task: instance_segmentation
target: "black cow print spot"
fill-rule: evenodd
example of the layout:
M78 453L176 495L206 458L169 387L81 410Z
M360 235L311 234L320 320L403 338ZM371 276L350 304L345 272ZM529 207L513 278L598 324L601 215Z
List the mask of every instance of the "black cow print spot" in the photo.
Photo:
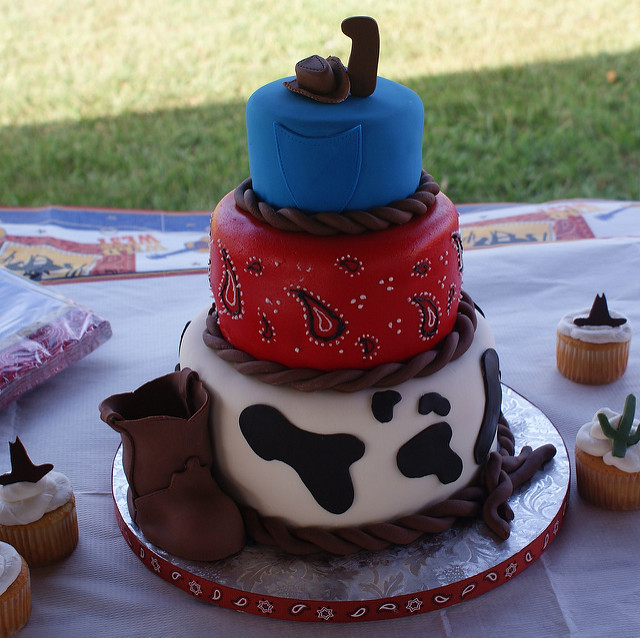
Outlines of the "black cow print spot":
M377 421L381 423L389 423L393 418L393 409L396 404L400 402L401 398L400 393L394 390L386 390L384 391L378 391L373 394L371 407L372 412Z
M418 410L420 414L425 415L435 412L438 416L444 416L448 415L451 409L451 405L447 398L435 392L422 395L419 400Z
M485 408L481 425L474 448L474 459L478 465L482 464L488 455L497 430L500 414L502 397L498 353L493 349L486 349L481 358L482 373L485 392Z
M416 435L402 446L397 453L397 465L401 473L408 478L420 478L434 473L442 484L451 483L458 479L462 472L463 466L462 459L449 447L452 436L452 430L449 424L445 422L438 422L426 428Z
M266 461L277 460L284 462L295 470L306 487L320 506L333 514L342 514L350 508L354 500L354 489L349 470L351 465L363 456L365 449L364 443L353 435L341 433L328 435L309 432L301 429L293 424L277 409L268 405L256 404L244 408L239 418L239 424L243 435L254 452Z

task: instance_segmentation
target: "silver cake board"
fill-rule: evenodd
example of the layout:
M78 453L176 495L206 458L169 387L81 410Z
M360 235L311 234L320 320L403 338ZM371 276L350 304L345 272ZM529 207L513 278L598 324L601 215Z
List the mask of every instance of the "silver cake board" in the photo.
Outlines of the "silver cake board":
M370 621L410 616L443 608L470 599L508 582L537 560L550 546L561 528L567 507L571 471L567 450L559 433L547 417L524 397L503 385L502 409L515 437L517 454L525 444L535 448L551 442L557 450L554 458L512 494L508 502L514 513L509 539L500 541L480 519L459 525L441 534L427 535L407 546L396 546L374 553L364 551L345 557L322 554L300 557L287 554L276 548L250 544L234 556L216 562L193 562L171 555L150 543L131 519L127 504L128 483L123 471L121 448L115 455L112 474L112 488L117 521L122 534L134 553L156 575L194 597L222 607L272 618L310 622L339 622Z

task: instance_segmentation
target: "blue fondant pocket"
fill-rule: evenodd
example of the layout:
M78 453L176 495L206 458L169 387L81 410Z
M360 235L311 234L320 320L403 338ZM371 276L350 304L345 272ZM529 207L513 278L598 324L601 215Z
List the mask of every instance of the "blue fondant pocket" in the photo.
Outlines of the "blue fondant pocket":
M360 125L343 132L327 137L307 137L298 134L275 122L274 127L279 164L285 183L291 197L299 209L314 212L322 212L327 211L340 212L347 206L353 195L359 179L362 161L362 131Z

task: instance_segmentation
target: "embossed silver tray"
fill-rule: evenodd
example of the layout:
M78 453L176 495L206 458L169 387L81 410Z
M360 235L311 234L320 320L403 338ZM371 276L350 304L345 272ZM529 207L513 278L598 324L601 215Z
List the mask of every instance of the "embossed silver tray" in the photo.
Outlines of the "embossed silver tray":
M227 559L210 563L187 561L167 553L148 542L129 516L126 497L128 486L122 467L121 449L115 454L112 485L116 516L123 535L132 549L150 570L173 585L198 598L223 607L275 618L306 621L360 621L385 619L422 613L460 602L483 593L510 580L532 563L546 550L560 529L566 509L570 479L570 464L566 448L557 430L541 411L510 388L503 386L502 409L514 434L517 454L525 444L534 448L550 442L557 448L556 456L511 496L509 503L515 515L508 540L499 541L480 519L437 535L427 535L407 546L395 546L377 553L362 552L346 557L319 555L308 557L291 556L273 548L249 544L241 553Z

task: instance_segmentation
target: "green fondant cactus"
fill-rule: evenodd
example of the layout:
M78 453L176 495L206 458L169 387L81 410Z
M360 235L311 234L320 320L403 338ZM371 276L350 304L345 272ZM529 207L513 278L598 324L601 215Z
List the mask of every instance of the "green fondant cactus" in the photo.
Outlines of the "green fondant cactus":
M611 425L606 415L602 413L597 414L598 419L603 432L607 437L613 439L613 444L612 455L621 458L625 456L628 446L636 444L640 441L640 427L637 427L633 435L630 435L631 428L633 423L636 406L636 398L633 394L629 394L626 398L623 410L618 425L617 429Z

